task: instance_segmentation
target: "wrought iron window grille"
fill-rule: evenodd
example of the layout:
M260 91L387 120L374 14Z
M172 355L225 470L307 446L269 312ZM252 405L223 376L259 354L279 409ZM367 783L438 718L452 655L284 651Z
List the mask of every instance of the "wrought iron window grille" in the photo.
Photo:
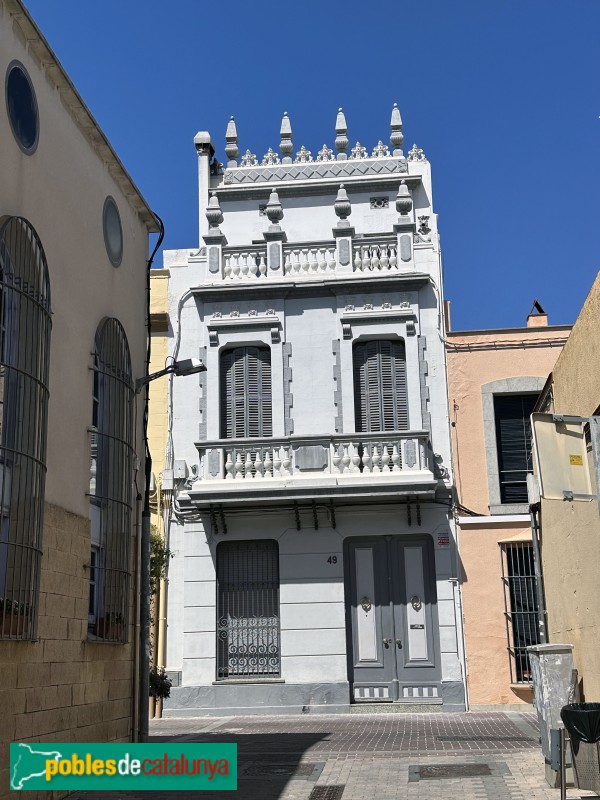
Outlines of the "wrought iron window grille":
M125 332L120 322L113 318L106 318L99 326L95 339L92 411L92 425L89 429L90 439L90 496L92 531L92 548L88 574L90 582L90 607L88 621L88 639L125 644L128 634L130 589L131 581L131 536L133 505L133 474L135 459L133 421L133 407L135 392L129 349Z
M540 644L539 613L532 543L525 542L501 543L502 569L502 579L504 591L505 616L511 684L529 684L532 680L527 646Z
M22 217L8 217L0 221L0 639L36 640L45 489L48 386L51 320L50 291L48 267L42 244L32 225Z

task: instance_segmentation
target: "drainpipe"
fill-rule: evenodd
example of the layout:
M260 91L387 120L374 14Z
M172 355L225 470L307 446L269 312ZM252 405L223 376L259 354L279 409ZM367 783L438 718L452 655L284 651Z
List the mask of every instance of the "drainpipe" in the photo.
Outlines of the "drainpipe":
M540 526L539 521L540 503L530 505L530 514L532 537L534 568L536 582L536 591L538 603L538 622L540 638L540 643L547 643L547 614L545 605L545 601L539 544Z

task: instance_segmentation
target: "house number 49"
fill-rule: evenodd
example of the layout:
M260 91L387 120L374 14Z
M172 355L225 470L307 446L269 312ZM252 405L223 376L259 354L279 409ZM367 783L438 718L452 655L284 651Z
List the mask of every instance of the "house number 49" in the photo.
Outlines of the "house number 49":
M327 562L327 563L332 564L337 564L338 558L336 555L332 555L328 557Z

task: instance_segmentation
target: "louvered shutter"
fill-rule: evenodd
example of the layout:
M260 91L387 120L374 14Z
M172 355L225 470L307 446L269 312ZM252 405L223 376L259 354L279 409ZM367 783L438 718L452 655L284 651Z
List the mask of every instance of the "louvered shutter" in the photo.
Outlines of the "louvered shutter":
M225 351L221 355L221 434L223 438L242 438L272 436L272 396L270 351L268 347L240 347Z
M494 397L494 403L501 503L526 503L527 498L526 474L532 471L532 459L530 417L537 400L537 395L502 395Z
M406 378L406 360L404 343L400 341L375 340L360 343L354 347L355 418L357 431L364 432L402 430L408 428L408 408Z

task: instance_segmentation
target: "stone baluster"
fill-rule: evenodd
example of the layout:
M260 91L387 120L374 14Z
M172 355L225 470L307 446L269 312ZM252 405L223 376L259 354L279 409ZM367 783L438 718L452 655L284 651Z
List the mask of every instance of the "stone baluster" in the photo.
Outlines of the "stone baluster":
M310 248L310 267L312 274L316 274L318 270L319 264L317 256L317 250L314 248Z
M224 277L228 280L231 276L232 268L232 264L233 254L226 254L224 257Z
M241 277L246 278L248 277L249 269L249 257L247 251L241 254L242 258Z
M286 236L279 223L284 215L283 209L277 193L274 189L270 195L266 208L266 214L269 220L270 224L267 231L263 234L267 244L267 266L269 273L281 270L283 263L283 244L286 240Z
M289 275L292 270L292 266L291 255L290 251L287 251L284 255L284 274Z
M349 453L349 449L347 444L343 444L343 453L341 461L342 465L341 471L344 472L349 471L349 466L351 462L351 458Z
M380 268L379 248L377 246L373 246L372 249L371 266L372 270L379 270Z
M362 267L363 271L371 271L371 265L370 250L368 246L363 246L362 251L362 262L363 266Z
M373 469L372 459L369 448L369 443L363 445L362 464L365 472L372 473Z
M383 450L381 458L381 462L382 472L386 472L389 471L389 467L390 457L387 444L383 444Z
M295 275L299 274L301 270L301 250L294 250L291 254L291 261L292 273Z
M291 122L287 112L284 112L280 130L280 151L282 154L282 164L291 164L294 150L292 139L292 133Z
M323 248L318 252L320 253L319 264L319 268L322 273L325 273L327 270L327 248Z
M381 457L380 457L378 445L374 442L373 446L372 461L373 467L372 471L376 473L381 472Z
M389 259L388 248L386 244L381 247L380 264L380 268L383 270L389 270Z
M235 121L233 116L231 116L226 131L226 143L225 152L229 160L227 166L229 168L237 167L237 159L240 154L238 146L238 136Z
M351 472L355 473L360 472L359 468L361 461L358 450L358 446L353 443L350 446L352 452L351 459Z
M331 458L331 462L333 467L334 474L342 472L340 467L341 461L341 455L338 447L333 444L333 450Z
M255 253L251 253L249 261L249 272L251 276L256 277L258 273L258 255Z
M391 270L392 269L396 269L397 267L397 251L396 247L392 245L391 247L390 245L390 257L389 262Z
M310 269L309 250L306 248L302 250L302 265L301 263L303 273L306 275L308 274Z
M291 464L290 449L287 445L283 447L282 470L282 476L291 476Z
M263 468L262 453L260 448L257 448L255 460L254 465L255 473L255 479L263 479Z
M206 215L209 225L209 229L207 233L203 238L207 247L208 257L208 268L211 275L221 275L225 277L222 269L223 255L223 247L227 245L227 240L219 227L224 219L216 193L212 192L206 211Z
M392 156L403 158L402 143L403 145L404 137L402 131L402 121L399 109L396 103L394 104L391 116L390 129L391 127L390 143L393 150Z
M334 204L335 212L339 219L337 224L333 229L333 234L336 241L336 262L341 273L349 273L353 271L352 258L352 244L355 231L347 219L351 212L351 204L343 184L341 184Z
M355 247L354 266L354 271L362 271L363 266L362 263L361 251L360 247Z
M336 136L335 141L335 145L338 152L337 155L337 160L347 160L347 155L346 151L349 145L349 140L347 134L347 126L345 116L341 107L340 107L337 115L335 129Z
M273 477L281 477L282 460L280 454L280 447L275 447L273 451Z
M397 442L393 446L391 461L393 465L392 470L394 472L401 472L400 461L401 460Z
M233 480L233 470L234 464L232 460L232 452L229 448L226 452L225 473L225 480Z
M413 202L406 182L403 180L400 185L396 199L396 209L399 215L398 221L394 226L394 230L397 234L398 250L402 268L407 269L414 269L413 250L413 239L416 228L414 219Z
M271 449L269 446L266 450L264 461L264 477L267 478L273 477L273 471L272 473L273 466L273 462L271 456Z
M259 264L258 269L260 276L266 276L267 270L266 262L265 259L265 255L261 253L260 256L260 260Z
M234 477L236 479L242 479L244 476L243 472L244 468L244 464L242 454L239 449L236 449L236 458L234 468L235 468Z
M240 272L241 268L240 259L241 257L239 253L237 253L232 255L233 263L232 273L231 275L232 279L240 278Z

